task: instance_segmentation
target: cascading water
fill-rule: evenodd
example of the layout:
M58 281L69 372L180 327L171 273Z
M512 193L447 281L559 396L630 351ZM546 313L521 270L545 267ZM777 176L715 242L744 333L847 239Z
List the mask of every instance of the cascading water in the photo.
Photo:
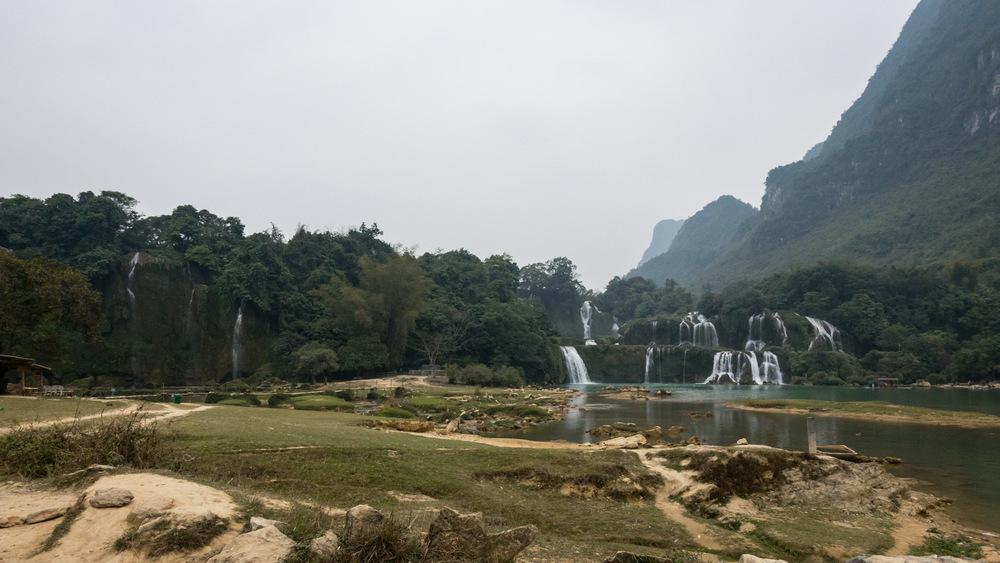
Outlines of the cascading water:
M591 327L592 317L594 312L601 312L589 301L585 301L580 309L580 314L583 327L584 339L586 345L596 345L595 341L591 339Z
M717 333L714 324L705 317L697 312L691 312L686 315L680 323L680 345L687 344L700 347L708 347L717 348L719 345Z
M613 323L611 328L611 332L612 340L615 344L618 344L621 337L620 334L620 328L617 319L617 317L613 317Z
M725 378L735 384L739 385L739 375L735 372L733 362L733 353L728 351L716 353L713 359L713 370L711 375L703 382L704 384L723 383Z
M232 367L233 381L240 378L239 364L241 349L240 341L243 319L244 308L241 302L234 324L232 342L232 359L233 369Z
M770 352L763 352L761 367L761 377L764 383L779 385L784 385L783 378L777 356Z
M567 371L569 384L589 384L593 382L590 379L586 366L576 349L571 346L561 346L560 349L562 353Z
M779 340L781 345L787 344L787 331L782 320L777 312L768 315L767 313L761 313L751 316L748 321L748 338L745 344L745 350L750 351L758 352L768 345L769 337L772 341ZM770 319L770 324L765 322Z
M136 269L139 262L139 252L135 252L131 260L130 261L131 267L128 274L126 288L129 300L130 308L131 312L134 314L136 310L136 296L134 292L134 278Z
M777 357L772 352L763 352L762 359L758 362L757 354L752 351L739 352L723 351L715 354L713 361L713 372L703 383L708 384L731 383L739 385L746 378L755 385L771 384L783 384L782 377Z
M840 337L840 331L830 323L826 321L809 317L805 317L812 326L816 335L809 345L808 349L811 350L817 345L826 347L835 352L843 352L843 349Z
M191 290L187 306L186 317L186 333L190 336L192 332L193 312L193 307L196 288L189 264L187 267L187 273L189 281L191 285Z
M654 368L655 364L654 354L657 349L653 347L649 347L646 352L645 365L644 383L649 385L650 381L650 375Z

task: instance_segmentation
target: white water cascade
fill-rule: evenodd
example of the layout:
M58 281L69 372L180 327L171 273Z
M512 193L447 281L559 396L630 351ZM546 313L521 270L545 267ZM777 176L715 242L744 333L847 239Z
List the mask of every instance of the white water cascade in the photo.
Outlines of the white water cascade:
M568 376L568 384L588 384L593 383L590 379L586 366L576 349L571 346L561 346L560 349L564 358Z
M130 262L131 266L127 278L126 288L129 300L131 312L134 314L136 309L136 296L134 292L134 279L135 273L139 260L139 252L135 252Z
M773 341L772 344L778 344L782 345L787 344L787 331L783 322L778 313L776 312L769 315L764 312L751 316L748 321L748 338L745 344L745 350L750 351L758 352L768 345L769 338ZM769 319L771 323L766 323Z
M783 384L782 377L777 357L772 352L764 352L759 364L756 353L751 351L737 352L724 351L714 354L712 374L702 383L709 384L731 383L739 385L747 376L752 383L757 385L770 384Z
M243 319L244 308L242 302L241 304L234 324L232 342L232 359L233 369L232 367L233 380L239 379L239 362L241 350L240 341Z
M594 312L601 313L590 301L585 301L580 309L580 314L583 327L584 339L586 345L596 345L596 343L591 336L591 327L592 317Z
M197 287L195 283L191 271L189 264L187 267L187 275L192 288L190 294L186 314L186 333L190 336L192 331L193 311L193 307L196 288Z
M778 385L783 385L783 375L781 371L778 359L776 355L770 352L763 352L763 355L760 367L761 369L761 377L764 383Z
M613 323L611 329L611 333L612 339L615 344L619 344L620 337L620 329L619 325L617 321L617 317L613 317Z
M810 343L808 349L811 350L817 345L826 347L835 352L843 352L843 348L840 336L840 331L830 323L826 321L809 317L805 317L812 326L815 333L815 337Z
M645 366L644 383L649 385L650 381L650 375L654 368L655 364L655 360L654 356L656 348L650 346L647 350L645 360Z
M700 347L708 347L717 348L719 345L717 333L714 324L705 317L697 312L691 312L684 317L680 324L680 345L687 344Z

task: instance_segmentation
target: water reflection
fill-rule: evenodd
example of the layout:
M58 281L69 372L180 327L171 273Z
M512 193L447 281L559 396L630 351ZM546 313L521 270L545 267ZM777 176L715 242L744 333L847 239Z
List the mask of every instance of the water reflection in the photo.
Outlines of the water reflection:
M713 445L729 445L744 437L752 443L803 451L807 448L805 415L745 411L724 406L726 401L749 398L795 398L846 401L873 400L948 410L963 410L1000 415L1000 393L962 389L886 390L792 386L762 386L653 385L653 389L662 388L672 390L673 396L663 400L635 401L610 399L597 395L601 386L586 386L565 419L516 436L522 438L542 440L594 441L585 431L598 426L618 422L631 422L647 426L684 426L687 430L678 440L696 436ZM817 441L821 444L846 444L863 455L902 458L905 464L889 468L895 475L919 479L918 488L956 500L949 512L962 521L989 530L996 530L1000 515L1000 481L994 477L1000 473L1000 429L972 429L826 417L816 417Z

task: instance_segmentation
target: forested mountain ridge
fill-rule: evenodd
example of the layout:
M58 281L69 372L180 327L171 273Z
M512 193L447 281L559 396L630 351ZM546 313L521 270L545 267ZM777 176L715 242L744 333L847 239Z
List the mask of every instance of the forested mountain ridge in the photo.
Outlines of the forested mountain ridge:
M743 233L758 212L752 206L729 195L719 198L683 222L667 251L638 266L627 274L625 278L642 277L661 285L668 279L686 286L708 262L709 263L728 247L738 235Z
M657 223L654 228L650 244L644 252L636 267L640 267L650 260L668 251L677 233L684 223L684 220L664 219Z
M700 269L685 285L697 289L708 283L715 287L740 280L752 280L796 265L803 266L825 258L848 259L867 264L917 267L1000 256L1000 157L1000 4L993 2L924 0L919 4L862 96L847 110L826 141L809 152L808 159L775 168L768 175L759 218L750 230Z

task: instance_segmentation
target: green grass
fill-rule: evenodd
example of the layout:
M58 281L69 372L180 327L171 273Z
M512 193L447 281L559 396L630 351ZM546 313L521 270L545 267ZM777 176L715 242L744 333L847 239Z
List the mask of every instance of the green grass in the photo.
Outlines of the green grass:
M338 397L327 395L302 395L290 397L289 401L296 410L316 410L320 411L327 410L337 410L354 411L354 404Z
M249 495L266 495L344 508L365 503L387 512L403 511L411 507L387 494L388 490L428 495L437 507L449 506L464 512L482 511L492 527L507 527L534 524L545 534L592 545L603 553L613 553L611 543L630 542L638 546L689 545L689 541L677 526L663 518L651 501L628 503L610 499L586 500L565 496L555 489L540 488L514 482L476 479L483 472L524 469L558 475L570 481L605 472L608 467L621 467L638 477L648 474L633 454L616 451L590 452L499 448L487 445L373 431L358 426L366 417L354 414L273 409L213 409L176 420L172 426L178 433L178 454L172 468L202 481L239 488ZM312 448L273 452L237 453L308 445Z
M973 541L968 537L963 536L949 537L943 535L927 536L923 543L912 548L910 554L920 556L934 555L939 556L949 556L970 559L981 559L983 555L982 544Z
M107 407L104 400L94 400L66 397L39 397L35 398L4 396L0 396L0 428L54 420L109 412L122 408L126 403L122 401L110 401L113 406Z
M795 409L826 413L842 413L856 415L871 415L899 417L901 419L920 419L924 421L937 418L943 422L950 420L958 422L964 421L1000 425L1000 417L981 413L961 411L947 411L920 407L897 405L881 401L866 401L844 402L798 399L750 399L731 402L732 406L744 406L754 408L785 410Z

